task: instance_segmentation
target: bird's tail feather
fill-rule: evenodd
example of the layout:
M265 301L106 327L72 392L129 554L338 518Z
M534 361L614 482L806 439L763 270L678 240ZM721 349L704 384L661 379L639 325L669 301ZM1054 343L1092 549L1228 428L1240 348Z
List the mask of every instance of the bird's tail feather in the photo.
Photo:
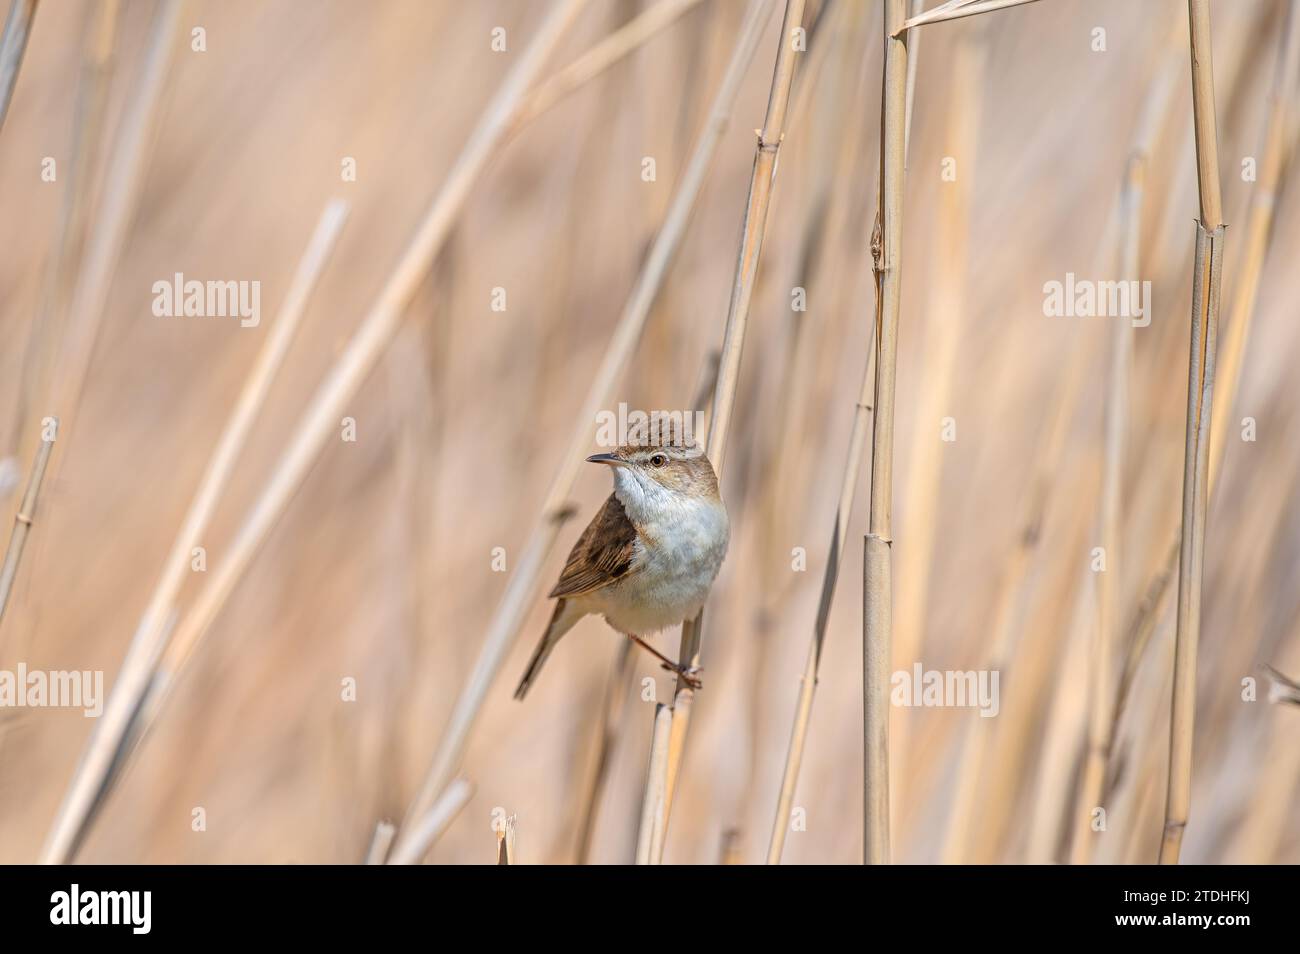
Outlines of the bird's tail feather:
M534 652L519 685L514 694L515 699L522 700L535 680L542 666L560 638L570 630L584 614L567 600L562 598L557 603L546 632Z

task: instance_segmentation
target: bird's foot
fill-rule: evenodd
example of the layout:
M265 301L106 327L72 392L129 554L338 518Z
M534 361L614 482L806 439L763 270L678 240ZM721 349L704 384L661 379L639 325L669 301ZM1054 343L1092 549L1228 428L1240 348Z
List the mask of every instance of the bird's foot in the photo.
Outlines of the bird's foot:
M695 690L702 688L702 683L698 676L702 669L697 666L688 667L665 656L639 636L632 634L628 634L630 639L658 659L665 670L675 673L686 685Z
M699 691L702 687L702 681L699 677L703 667L695 666L687 667L680 663L663 663L662 668L676 674L689 688Z

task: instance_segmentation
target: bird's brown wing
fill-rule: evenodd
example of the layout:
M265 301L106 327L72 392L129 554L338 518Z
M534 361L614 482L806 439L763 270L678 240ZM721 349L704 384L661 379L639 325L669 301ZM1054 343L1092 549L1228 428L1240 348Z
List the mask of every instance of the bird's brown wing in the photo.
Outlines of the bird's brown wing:
M624 578L633 570L634 548L637 534L622 505L615 495L611 495L581 535L570 554L565 567L557 583L550 593L549 597L573 597L599 588Z

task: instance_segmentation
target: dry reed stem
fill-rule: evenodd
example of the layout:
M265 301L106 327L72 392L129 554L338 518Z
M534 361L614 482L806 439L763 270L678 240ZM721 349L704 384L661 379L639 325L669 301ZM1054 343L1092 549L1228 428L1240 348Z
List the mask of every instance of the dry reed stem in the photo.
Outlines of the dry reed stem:
M396 826L388 820L381 820L377 824L368 848L365 860L365 865L381 865L385 863L396 831Z
M1029 3L1036 0L949 0L929 11L908 18L897 27L892 35L897 36L903 32L924 25L948 21Z
M37 0L13 0L0 39L0 130L3 127L30 34L31 25L37 6Z
M1159 859L1162 864L1177 863L1190 806L1190 798L1196 686L1196 672L1207 501L1208 455L1224 234L1219 178L1210 27L1209 0L1188 0L1193 107L1200 205L1196 244L1188 383L1188 398L1179 571L1178 603L1165 816Z
M1220 415L1211 418L1207 491L1211 500L1217 488L1240 381L1240 373L1254 313L1263 268L1272 232L1274 213L1283 166L1294 135L1288 132L1288 91L1293 86L1300 53L1300 21L1292 4L1288 9L1286 25L1279 37L1279 47L1263 136L1257 180L1253 188L1245 231L1245 251L1238 267L1224 340L1216 361L1216 386L1222 393ZM1149 583L1128 630L1128 650L1110 716L1110 731L1113 735L1125 710L1138 667L1155 628L1163 612L1180 556L1180 535L1176 530L1161 567Z
M1296 24L1292 5L1286 30L1279 34L1279 48L1258 179L1252 197L1247 226L1247 250L1238 272L1226 338L1221 351L1216 377L1218 389L1224 392L1220 407L1231 410L1239 380L1240 361L1251 322L1260 273L1266 253L1274 201L1286 146L1283 141L1293 138L1286 130L1286 109L1276 108L1294 79L1297 48ZM1108 810L1109 818L1125 826L1126 848L1122 860L1129 864L1151 856L1153 847L1143 833L1156 833L1161 807L1156 794L1158 787L1147 782L1160 780L1164 751L1155 746L1143 746L1145 763L1135 764L1136 743L1157 730L1158 699L1167 698L1168 689L1148 684L1138 698L1142 707L1130 718L1132 742L1127 748L1126 773L1131 780L1112 811ZM1138 614L1138 621L1119 695L1114 704L1114 724L1117 728L1144 658L1143 650L1160 618L1162 604L1179 559L1178 530L1163 571L1153 578ZM1208 494L1213 499L1226 446L1215 439L1226 437L1228 417L1222 412L1210 423L1210 449ZM1238 775L1230 766L1222 766L1219 778ZM1218 664L1234 670L1237 664L1220 659ZM1268 853L1256 850L1251 858L1268 858ZM1246 818L1257 819L1257 808L1253 805ZM1164 682L1172 681L1169 669L1164 669ZM1222 792L1215 792L1216 802L1226 801ZM1112 763L1121 759L1122 753L1112 753ZM1242 620L1244 630L1253 628Z
M1047 716L1048 727L1041 748L1047 755L1037 770L1036 795L1028 855L1030 862L1041 863L1056 859L1057 846L1072 834L1083 832L1089 804L1095 807L1110 797L1108 785L1114 771L1114 733L1120 722L1113 714L1103 735L1110 738L1110 763L1101 774L1101 794L1091 798L1080 790L1070 795L1076 753L1087 756L1087 703L1073 704L1074 679L1063 675L1061 689L1055 694ZM1156 147L1157 138L1169 123L1174 91L1183 74L1182 55L1156 75L1136 128L1130 156L1150 158ZM1061 672L1069 674L1084 666L1073 660L1079 639L1071 638L1061 662ZM1001 812L1000 832L1010 809L1003 811L999 799L1007 797L1005 791L986 802L989 809ZM1118 804L1107 810L1109 819L1117 818L1131 806ZM1178 29L1170 32L1171 52L1177 53ZM1034 728L1024 719L1018 729L1027 736ZM1121 678L1115 699L1125 696L1125 678ZM1084 850L1076 842L1065 849ZM1096 583L1096 574L1089 574L1089 584ZM1117 203L1115 223L1122 217Z
M826 57L815 55L808 68L798 73L792 97L792 127L814 104L818 117L808 144L809 154L825 158L819 165L816 190L802 230L796 275L811 301L825 288L829 293L828 315L848 314L849 283L834 280L840 260L825 251L844 234L852 203L835 200L836 190L853 175L859 149L856 135L845 135L841 119L868 74L868 59L859 55L867 26L866 5L840 5L827 14L825 4L810 30L810 35L839 10L847 22L829 24L827 42L813 42L810 51L839 44L847 61L835 78L836 86L813 100L815 85L810 75ZM818 387L817 367L806 315L792 320L791 343L786 347L785 374L778 388L783 397L778 408L777 436L768 458L773 479L769 481L763 518L756 524L763 535L759 552L768 552L794 528L800 518L785 502L802 491L807 479L801 468L787 466L798 459L796 437L802 437L808 404ZM768 573L762 583L766 602L760 614L771 620L796 586L788 573Z
M658 864L662 854L662 844L665 826L666 766L673 713L671 708L661 703L656 705L648 766L637 840L636 865Z
M687 686L675 692L672 708L674 716L667 763L664 768L665 776L663 782L665 793L665 827L670 816L678 778L681 768L687 733L693 708L694 692ZM686 625L697 629L702 623L702 614Z
M524 101L515 122L516 129L522 127L630 53L636 50L683 15L699 4L702 0L660 0L596 44L568 65L534 88Z
M870 404L874 390L875 351L870 334L866 343L866 358L850 431L850 440L841 479L840 490L815 621L799 689L766 859L766 864L780 864L804 754L819 675L820 661L839 575L841 555L852 513L872 408ZM851 164L858 160L851 149L841 146L833 180L840 181L850 176ZM825 231L829 234L838 234L841 219L847 208L844 203L836 203ZM780 506L772 506L772 518L782 511ZM908 83L914 83L915 69L910 69ZM796 384L790 391L803 391L803 384ZM775 495L780 500L787 499L785 490ZM785 459L787 453L782 449L776 459ZM919 0L913 0L912 9L920 8Z
M1188 0L1189 41L1191 57L1191 86L1193 97L1193 113L1200 208L1200 224L1205 231L1212 232L1222 224L1222 207L1217 144L1217 129L1211 49L1212 41L1209 11L1209 0Z
M635 669L631 641L623 641L607 685L603 703L601 733L597 743L593 777L586 790L578 816L580 820L576 856L578 864L589 864L592 836L607 778L612 763L611 754L622 735L626 713L626 698ZM719 362L718 352L712 352L705 360L693 392L696 396L691 407L704 413L703 427L707 428L707 411L704 406L716 387Z
M776 172L778 154L783 139L796 62L793 31L803 23L804 0L786 0L764 123L758 134L740 245L724 334L718 379L710 414L706 452L721 481L725 460L751 301L753 296ZM669 817L684 753L694 693L679 677L675 687L673 737L665 770L665 827ZM702 611L695 619L683 624L678 658L684 665L699 666L703 619Z
M838 258L827 253L828 247L839 242L852 203L833 201L841 182L853 174L859 137L846 133L842 118L859 78L867 75L868 58L859 56L867 13L865 6L823 3L808 30L810 61L796 76L792 93L790 130L794 130L805 113L811 125L808 153L820 157L810 178L809 213L801 224L792 282L803 289L809 301L818 299L823 288L829 292L825 314L844 315L849 309L840 306L850 292L829 278ZM804 437L808 403L825 382L820 379L810 318L793 310L786 324L789 334L781 349L780 374L771 387L783 397L773 410L777 423L768 430L775 435L763 452L761 505L756 552L770 553L801 523L801 508L787 506L792 496L799 496L806 482L806 464L797 452ZM754 614L759 646L756 673L765 672L771 640L767 638L771 622L780 615L780 608L799 587L797 579L769 560L759 565L762 599ZM835 57L842 62L832 81L833 86L815 97L826 62Z
M25 545L33 524L40 491L57 435L58 419L53 419L51 423L56 435L43 441L37 453L25 492L14 519L14 525L6 551L3 563L0 567L0 623L2 623L12 591Z
M1218 484L1232 422L1231 413L1240 385L1240 375L1273 225L1277 193L1286 156L1294 140L1294 131L1288 131L1288 90L1293 86L1300 52L1300 34L1293 6L1288 8L1287 23L1279 38L1280 45L1270 97L1257 181L1253 188L1245 232L1246 250L1240 262L1224 341L1217 363L1215 386L1222 392L1221 413L1210 421L1208 494L1212 499ZM1125 712L1137 671L1158 621L1162 617L1180 559L1180 534L1176 528L1161 567L1150 580L1128 629L1128 652L1114 707L1111 725L1117 725Z
M506 866L516 864L515 846L517 822L517 817L512 814L504 818L496 830L496 864Z
M1133 693L1139 666L1144 660L1144 649L1160 618L1162 605L1179 560L1179 535L1175 527L1169 555L1161 571L1152 579L1139 606L1135 623L1130 624L1128 655L1110 721L1109 762L1106 785L1122 765L1130 782L1113 796L1106 787L1103 798L1115 802L1106 808L1110 827L1123 841L1123 851L1118 853L1116 838L1106 840L1107 857L1098 860L1132 863L1151 856L1160 840L1158 830L1162 807L1159 796L1167 751L1161 746L1137 746L1137 741L1147 739L1159 732L1160 699L1168 698L1173 673L1166 667L1157 685L1152 679L1160 673L1148 673L1141 696L1142 709L1130 718L1130 744L1121 749L1117 736L1128 697ZM1208 493L1212 496L1217 482L1216 471L1222 450L1214 450L1213 435L1222 420L1212 419ZM1227 394L1226 406L1230 408L1236 383L1228 380L1221 363L1215 384ZM1248 262L1239 273L1238 304L1259 276L1247 276ZM1250 315L1238 322L1235 303L1228 334L1245 334ZM1281 43L1293 45L1296 38L1285 31L1279 38ZM1266 195L1272 190L1263 182L1268 172L1262 171L1259 187ZM1275 93L1286 70L1282 67L1275 76ZM1289 58L1280 50L1279 66ZM1259 205L1252 203L1252 218ZM1154 261L1166 257L1153 254Z
M810 60L796 75L791 100L791 132L805 114L812 126L808 154L820 156L812 176L810 210L801 226L791 285L803 287L808 300L817 300L824 285L829 291L825 315L849 315L840 302L850 294L843 283L825 284L830 265L838 261L824 250L840 238L851 204L832 200L841 183L851 176L857 160L857 136L847 132L841 119L858 78L867 74L868 58L860 56L866 23L866 5L821 4L808 31ZM806 508L789 504L803 494L808 462L800 451L806 438L806 408L824 382L820 379L809 318L792 310L788 323L788 338L781 349L780 374L772 382L772 392L782 396L775 410L774 437L763 451L754 553L774 554L802 522ZM799 587L798 574L791 574L775 561L759 560L757 582L760 595L752 609L755 651L752 655L752 678L745 678L750 746L741 801L732 809L734 819L748 819L752 801L762 796L753 776L761 761L761 724L768 707L759 690L770 668L776 622ZM743 857L745 838L739 824L732 825L721 849ZM827 60L837 58L839 66L830 89L817 93Z
M430 809L411 823L404 833L406 837L394 844L388 865L407 865L418 864L423 857L460 812L473 794L473 787L465 778L457 778L450 784Z
M1205 822L1217 815L1217 828L1199 823L1183 851L1227 862L1233 828L1241 828L1256 811L1268 812L1266 802L1280 795L1276 783L1296 777L1288 773L1292 759L1278 752L1281 734L1294 743L1300 697L1296 685L1261 660L1280 662L1284 672L1297 673L1300 643L1294 640L1300 605L1288 595L1279 602L1278 595L1288 588L1277 570L1292 552L1295 536L1293 520L1296 447L1274 442L1252 450L1245 480L1249 486L1249 507L1236 500L1223 509L1231 514L1236 539L1249 542L1216 575L1216 591L1237 599L1230 613L1233 638L1215 644L1203 658L1212 684L1229 689L1227 693L1211 692L1203 729L1197 736L1198 749L1206 752L1206 771L1198 784L1207 808ZM1119 757L1126 771L1134 753L1146 750L1145 760L1160 783L1164 747L1145 744L1160 728L1141 733L1142 724L1134 720L1126 748ZM1288 822L1273 828L1273 843L1250 860L1264 863L1291 848ZM1231 688L1238 674L1258 677L1258 702L1243 705ZM1154 852L1151 836L1159 831L1158 817L1147 819L1145 860ZM1162 698L1157 716L1166 717L1166 701ZM1294 788L1283 796L1294 809ZM1133 700L1145 707L1147 702L1144 692ZM1278 714L1275 708L1280 705L1289 710Z
M86 212L94 181L95 162L100 153L119 8L118 0L104 0L96 5L88 25L73 120L73 140L68 160L64 163L65 197L61 205L50 260L45 273L40 305L28 334L9 440L23 457L36 442L38 417L30 412L49 397L52 355L65 325L69 273L75 264L81 238L86 233Z
M166 0L155 17L141 74L125 108L100 188L101 199L92 221L93 229L86 241L86 249L71 300L62 349L56 366L54 412L63 418L65 441L76 428L76 413L111 286L136 207L136 201L147 170L162 100L185 0Z
M898 33L904 20L905 0L886 0L884 7L885 58L881 110L881 170L878 209L872 242L873 270L877 291L876 334L876 369L873 406L872 463L869 528L864 540L863 636L864 755L864 863L887 864L890 858L889 750L889 690L891 659L891 587L893 436L897 338L900 311L904 153L908 48L906 37Z
M904 134L904 157L905 169L909 152L914 96L918 62L918 58L922 33L919 31L910 37L910 45L906 84L906 97L907 107ZM909 21L923 14L924 0L910 0L907 14Z
M787 0L765 119L758 136L740 247L732 289L716 388L712 405L706 452L719 476L723 471L751 300L756 279L777 165L777 157L784 135L785 121L795 69L796 53L791 36L802 20L804 0Z
M130 725L141 712L141 702L149 690L155 664L166 647L165 621L174 611L176 598L189 572L193 548L200 544L236 470L249 435L264 410L266 399L298 330L309 299L333 251L349 210L344 200L333 200L325 206L262 348L241 389L237 402L218 440L162 568L154 590L137 626L136 636L120 668L102 716L98 719L51 829L43 855L45 863L64 863L69 861L98 800L104 792L112 766L117 760Z
M1245 225L1244 252L1239 263L1222 346L1216 361L1216 384L1221 394L1221 413L1210 420L1209 494L1213 500L1227 448L1227 437L1233 426L1232 412L1239 391L1244 357L1252 326L1261 278L1273 232L1276 205L1284 166L1295 139L1294 130L1288 131L1290 106L1289 90L1294 87L1300 55L1300 20L1293 5L1288 8L1287 24L1279 39L1282 45L1276 67L1255 183ZM1148 583L1142 600L1127 628L1128 651L1111 722L1117 724L1126 705L1133 677L1164 609L1177 570L1180 551L1180 535L1176 528L1163 563Z
M591 423L627 367L666 274L683 237L713 155L730 121L730 111L774 0L751 0L730 62L667 213L618 322L575 424L574 431L546 500L490 622L479 657L456 704L412 810L429 802L450 778L460 760L469 735L491 685L512 646L536 592L541 570L564 522L572 515L569 500L591 434Z

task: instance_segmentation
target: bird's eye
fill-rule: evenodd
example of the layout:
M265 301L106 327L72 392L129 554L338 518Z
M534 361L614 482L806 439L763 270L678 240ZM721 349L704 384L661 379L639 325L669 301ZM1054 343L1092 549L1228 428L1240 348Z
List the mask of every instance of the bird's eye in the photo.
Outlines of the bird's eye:
M667 460L666 456L662 454L655 454L650 461L651 465L657 468L662 467L666 464Z

